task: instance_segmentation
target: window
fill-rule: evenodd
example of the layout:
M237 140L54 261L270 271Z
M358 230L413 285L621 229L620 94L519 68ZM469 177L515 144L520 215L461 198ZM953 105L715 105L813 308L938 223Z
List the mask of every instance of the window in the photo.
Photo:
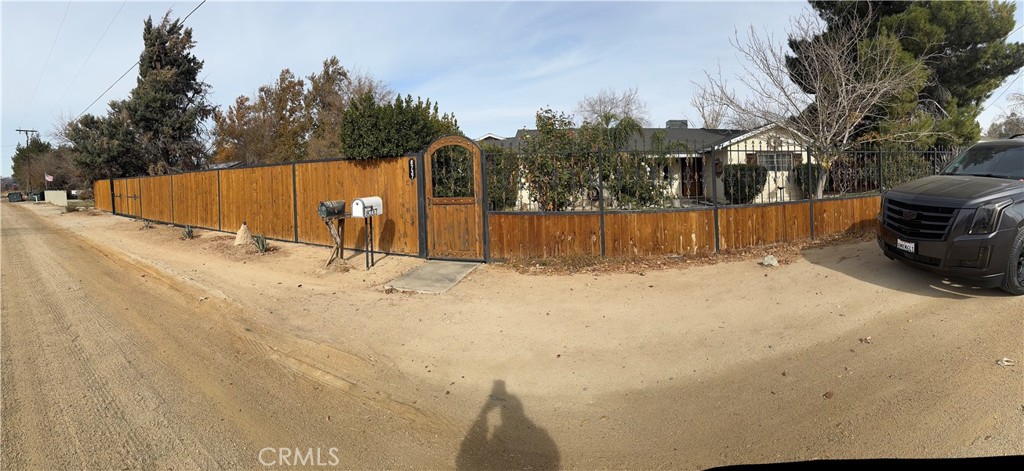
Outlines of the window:
M792 169L793 161L793 155L790 153L762 153L758 155L759 163L767 168L768 171L772 172L789 171Z

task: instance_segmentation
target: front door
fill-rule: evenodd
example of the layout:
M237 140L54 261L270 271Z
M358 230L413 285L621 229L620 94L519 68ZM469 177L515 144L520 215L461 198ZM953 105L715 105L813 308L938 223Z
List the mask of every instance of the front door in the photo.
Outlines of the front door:
M480 148L473 142L463 136L447 136L434 141L424 153L424 170L428 258L468 260L484 260L483 227L483 196Z

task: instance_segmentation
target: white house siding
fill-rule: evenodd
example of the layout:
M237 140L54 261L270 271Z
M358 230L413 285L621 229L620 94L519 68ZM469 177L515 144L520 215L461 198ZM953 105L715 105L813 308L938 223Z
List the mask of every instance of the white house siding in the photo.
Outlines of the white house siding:
M748 154L759 164L770 166L764 190L754 199L753 203L767 203L797 200L804 197L791 177L791 171L798 158L800 162L806 162L807 156L805 148L800 142L789 137L789 132L770 129L761 133L709 153L711 157L704 160L704 190L707 195L712 195L711 180L716 160L721 160L723 164L738 164L747 163ZM722 177L716 177L717 199L720 203L727 203L724 194Z

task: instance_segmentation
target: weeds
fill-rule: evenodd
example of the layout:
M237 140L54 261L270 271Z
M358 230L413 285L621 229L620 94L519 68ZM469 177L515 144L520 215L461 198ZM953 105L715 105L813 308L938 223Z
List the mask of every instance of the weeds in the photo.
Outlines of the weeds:
M142 223L143 223L141 228L140 229L140 230L147 229L151 229L154 227L152 221L148 220L143 220Z
M194 239L195 237L194 231L192 226L186 225L183 229L182 235L182 239L187 240Z

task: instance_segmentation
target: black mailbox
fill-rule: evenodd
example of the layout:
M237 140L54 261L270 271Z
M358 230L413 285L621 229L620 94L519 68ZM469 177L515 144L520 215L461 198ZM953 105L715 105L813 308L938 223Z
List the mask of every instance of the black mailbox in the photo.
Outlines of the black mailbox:
M332 201L320 202L318 208L318 213L321 218L332 218L345 217L345 200L336 200Z

